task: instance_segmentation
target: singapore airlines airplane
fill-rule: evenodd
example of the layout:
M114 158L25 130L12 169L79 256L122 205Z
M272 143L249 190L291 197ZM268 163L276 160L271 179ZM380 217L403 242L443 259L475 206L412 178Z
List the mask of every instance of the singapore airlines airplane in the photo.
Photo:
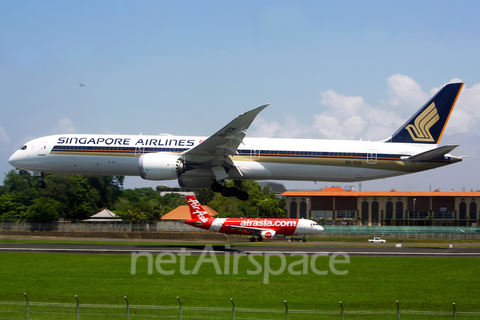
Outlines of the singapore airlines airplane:
M180 186L187 188L209 188L226 196L236 196L242 200L248 199L248 193L242 190L242 182L246 180L285 180L351 182L384 178L423 171L462 161L461 157L449 153L459 145L438 146L448 120L464 83L453 83L446 85L389 138L381 141L363 141L257 138L246 138L247 130L256 117L267 105L261 106L239 116L210 137L155 135L116 135L74 134L52 135L29 141L10 157L9 163L16 168L33 172L42 178L44 173L106 175L140 176L147 180L168 180L177 179ZM225 186L225 180L233 180L235 186L229 188ZM46 184L40 180L37 187L43 188Z
M191 217L189 220L185 220L184 223L199 228L215 232L219 232L229 234L237 234L252 235L249 241L253 242L256 240L255 235L260 242L264 239L275 239L277 234L288 235L303 235L302 241L306 242L305 235L312 234L319 234L325 229L312 220L306 219L254 218L212 218L194 196L187 196Z

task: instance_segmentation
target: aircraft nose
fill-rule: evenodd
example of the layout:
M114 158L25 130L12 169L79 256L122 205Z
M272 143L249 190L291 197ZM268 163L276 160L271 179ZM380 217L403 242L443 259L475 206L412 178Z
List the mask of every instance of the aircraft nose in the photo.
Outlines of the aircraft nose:
M8 162L11 166L15 167L15 163L17 159L16 155L16 151L9 159Z

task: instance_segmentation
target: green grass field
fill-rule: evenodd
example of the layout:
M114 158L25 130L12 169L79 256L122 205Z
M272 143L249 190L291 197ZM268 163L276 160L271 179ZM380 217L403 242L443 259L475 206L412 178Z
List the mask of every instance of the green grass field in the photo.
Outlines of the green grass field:
M254 270L255 266L245 257L240 258L238 275L232 275L232 257L230 261L229 274L216 274L213 263L203 263L197 275L180 275L179 264L165 265L165 269L175 271L174 275L162 275L154 267L151 275L147 273L147 257L138 258L136 275L131 275L131 255L106 255L27 253L0 253L0 301L10 301L25 302L24 291L32 302L74 303L77 294L82 304L107 304L125 306L124 296L128 297L130 303L136 305L178 306L177 295L185 307L231 307L230 298L234 298L237 308L256 308L284 310L284 300L288 301L289 308L293 310L326 310L339 311L339 301L342 301L346 310L396 310L395 301L399 300L402 310L452 311L452 302L456 302L457 311L480 312L478 279L480 258L424 257L351 257L350 263L337 265L339 270L349 270L347 275L336 275L330 272L326 275L316 275L309 269L308 274L292 275L286 271L279 275L270 275L268 284L264 284L264 273L249 275L246 270ZM199 256L185 257L186 270L193 270ZM318 257L316 265L319 270L328 270L328 257ZM273 271L280 267L280 258L273 256L270 260ZM287 257L287 265L300 260L300 257ZM371 316L361 317L351 315L349 319L376 319ZM224 270L224 256L218 256L220 267ZM0 306L0 319L4 310L9 306ZM304 316L293 317L289 319L308 319ZM263 268L263 257L257 257ZM301 266L295 266L294 271L302 270Z
M55 238L31 239L18 239L13 237L0 239L0 243L46 243L69 244L107 244L130 245L173 245L177 246L182 245L188 246L195 242L196 245L205 245L213 242L189 241L176 241L148 240L119 240L115 239L101 240L86 240L82 237L75 241L73 237L68 240ZM295 246L299 244L303 246L345 246L339 243L348 243L349 246L367 245L369 237L308 237L308 241L304 243L295 242L289 242L282 240L264 242L264 243L254 242L256 243L249 242L249 236L245 236L244 241L233 242L230 244L240 244L243 246L255 246L267 244L270 246L286 246L290 245ZM423 244L426 246L439 246L452 244L457 247L468 246L480 246L480 240L470 240L462 239L458 240L440 239L404 239L388 238L386 243L381 246L395 246L396 243L400 243L404 246Z

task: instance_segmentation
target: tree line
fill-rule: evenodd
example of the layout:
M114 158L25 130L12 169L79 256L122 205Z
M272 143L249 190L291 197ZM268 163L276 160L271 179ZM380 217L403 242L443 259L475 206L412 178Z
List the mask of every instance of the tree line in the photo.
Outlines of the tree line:
M41 189L37 188L37 182L41 179L26 171L11 169L5 176L3 184L0 188L0 219L17 220L28 220L45 222L57 220L60 216L66 219L85 219L105 208L114 212L124 220L138 221L143 220L157 220L162 216L179 206L187 204L186 199L179 194L174 192L161 196L162 187L148 188L123 189L124 176L100 176L80 175L46 174L43 179L47 186ZM279 198L266 187L262 188L257 182L248 181L243 183L243 190L250 194L249 200L241 201L234 197L227 198L215 193L209 189L196 190L195 194L200 203L207 205L219 213L218 217L285 217L285 198Z

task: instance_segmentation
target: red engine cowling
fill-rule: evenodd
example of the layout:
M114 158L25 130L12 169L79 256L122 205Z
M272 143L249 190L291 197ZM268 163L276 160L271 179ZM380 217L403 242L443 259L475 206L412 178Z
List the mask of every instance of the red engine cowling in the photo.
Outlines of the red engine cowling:
M276 237L276 231L270 230L265 230L267 231L262 231L260 235L261 235L262 238L267 239L275 239Z

